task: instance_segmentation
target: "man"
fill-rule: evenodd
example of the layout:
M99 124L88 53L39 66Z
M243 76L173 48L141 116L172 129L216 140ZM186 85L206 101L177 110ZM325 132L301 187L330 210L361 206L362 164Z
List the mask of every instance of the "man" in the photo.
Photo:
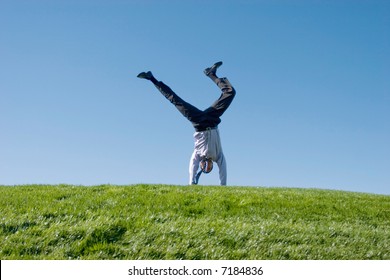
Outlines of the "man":
M212 66L204 70L204 73L220 88L222 92L220 96L210 107L203 111L186 102L177 95L166 85L162 81L157 81L150 71L140 73L137 77L150 80L165 97L192 123L196 131L194 135L195 144L194 151L191 157L189 169L190 177L190 184L197 184L200 176L202 172L207 173L211 172L213 166L213 162L216 162L219 168L219 177L221 185L226 185L227 179L226 161L222 149L218 127L218 125L221 121L220 117L224 113L231 103L235 95L235 90L230 83L227 78L218 78L216 72L218 68L222 65L222 62L217 62ZM197 173L199 166L201 170Z

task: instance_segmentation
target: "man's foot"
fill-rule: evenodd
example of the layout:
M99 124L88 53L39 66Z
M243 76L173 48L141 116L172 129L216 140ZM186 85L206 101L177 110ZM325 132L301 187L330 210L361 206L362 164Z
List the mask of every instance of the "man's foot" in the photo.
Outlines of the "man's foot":
M204 71L205 75L208 76L211 74L215 74L214 75L216 74L216 70L222 65L222 61L218 62L217 62L212 66L210 68L206 68Z
M149 72L142 72L136 76L139 78L150 80L152 79L153 75L151 72L152 71L147 71Z

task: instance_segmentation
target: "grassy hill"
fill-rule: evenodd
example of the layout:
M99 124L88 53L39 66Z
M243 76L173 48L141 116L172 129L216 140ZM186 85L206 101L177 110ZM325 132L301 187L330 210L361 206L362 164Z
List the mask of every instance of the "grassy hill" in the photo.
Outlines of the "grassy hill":
M390 196L310 189L192 186L142 185L124 186L96 186L92 187L59 185L60 186L27 185L23 186L0 186L0 259L215 259L386 259L390 259Z

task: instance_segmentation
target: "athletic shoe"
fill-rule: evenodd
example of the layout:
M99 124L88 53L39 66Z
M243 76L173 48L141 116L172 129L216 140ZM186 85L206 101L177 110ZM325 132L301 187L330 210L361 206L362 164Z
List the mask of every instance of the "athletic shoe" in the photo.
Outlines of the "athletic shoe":
M204 71L205 75L208 76L211 74L215 74L214 75L216 74L216 70L222 65L222 61L218 62L217 62L212 66L210 68L206 68Z
M147 71L149 72L142 72L136 76L139 78L150 80L151 80L152 76L153 78L153 73L152 75L151 71Z

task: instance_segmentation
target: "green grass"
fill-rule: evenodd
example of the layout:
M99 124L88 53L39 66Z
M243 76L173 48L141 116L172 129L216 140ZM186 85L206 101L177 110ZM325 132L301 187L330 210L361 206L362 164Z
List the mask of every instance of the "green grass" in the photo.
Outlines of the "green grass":
M191 186L142 185L126 186L96 186L92 187L59 185L60 186L27 185L23 186L0 186L0 259L214 259L353 259L390 259L390 196L310 189Z

